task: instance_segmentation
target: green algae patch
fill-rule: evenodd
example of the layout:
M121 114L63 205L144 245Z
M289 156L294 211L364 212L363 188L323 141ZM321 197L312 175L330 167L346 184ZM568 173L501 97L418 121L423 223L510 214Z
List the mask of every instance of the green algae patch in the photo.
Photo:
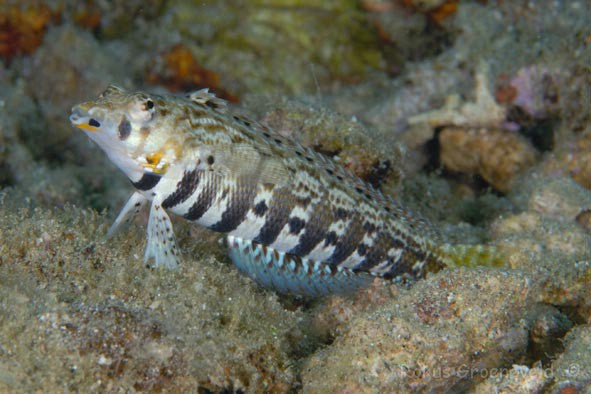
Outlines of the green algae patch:
M369 71L381 68L383 63L376 35L363 12L358 7L358 2L350 0L335 2L269 0L248 2L224 1L213 1L201 2L198 8L192 3L173 1L168 3L165 13L169 15L161 29L167 32L178 32L186 43L190 43L199 62L219 73L232 84L240 86L240 91L252 93L286 92L297 93L315 91L317 82L324 86L331 81L355 82L361 80Z

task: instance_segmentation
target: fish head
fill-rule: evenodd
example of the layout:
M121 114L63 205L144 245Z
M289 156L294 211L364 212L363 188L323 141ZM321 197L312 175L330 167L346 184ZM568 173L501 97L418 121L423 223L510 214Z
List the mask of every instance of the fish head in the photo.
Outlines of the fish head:
M172 139L169 125L170 121L166 115L167 111L163 108L157 108L167 105L162 96L150 94L143 92L129 92L124 89L111 84L97 99L76 105L72 108L70 119L73 126L83 131L102 148L113 162L131 177L141 173L150 172L157 174L165 173L170 163L174 161L178 150L178 144Z

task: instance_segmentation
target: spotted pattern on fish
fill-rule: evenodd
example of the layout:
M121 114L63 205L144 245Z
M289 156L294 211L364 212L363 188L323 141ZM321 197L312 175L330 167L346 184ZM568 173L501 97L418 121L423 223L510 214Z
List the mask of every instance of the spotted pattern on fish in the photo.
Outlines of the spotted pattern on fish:
M71 119L75 126L82 129L102 147L131 180L141 197L158 204L159 212L168 211L216 231L229 234L232 260L245 272L256 280L280 291L288 290L303 295L320 295L338 291L341 282L348 292L359 275L359 286L366 284L368 275L403 280L418 278L444 267L444 259L429 236L428 227L420 217L406 210L328 158L254 121L233 113L224 102L204 89L184 97L129 93L112 85L97 100L74 107ZM177 254L171 249L152 253L156 265L177 266ZM300 269L304 270L311 285L287 283L291 280L303 280ZM337 279L329 283L321 279L326 275L336 275ZM148 243L159 241L148 229ZM323 282L332 291L319 291ZM100 127L91 126L89 119L98 123ZM283 265L291 267L288 276Z

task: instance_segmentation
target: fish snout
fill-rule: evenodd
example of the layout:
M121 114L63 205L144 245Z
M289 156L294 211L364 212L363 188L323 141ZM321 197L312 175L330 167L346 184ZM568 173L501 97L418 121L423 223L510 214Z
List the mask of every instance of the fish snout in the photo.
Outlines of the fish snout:
M81 105L76 105L72 107L70 117L69 116L70 121L74 124L79 123L80 119L85 117L89 114L88 113L82 109Z
M86 103L82 103L84 104L79 104L72 107L71 112L69 119L73 126L77 127L77 128L89 131L97 131L101 127L101 123L96 119L90 115L89 110L91 106Z

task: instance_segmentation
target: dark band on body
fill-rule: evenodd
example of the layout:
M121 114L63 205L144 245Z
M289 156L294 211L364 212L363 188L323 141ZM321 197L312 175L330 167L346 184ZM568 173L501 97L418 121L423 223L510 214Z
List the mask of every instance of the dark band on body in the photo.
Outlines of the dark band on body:
M337 240L332 255L325 262L331 265L337 265L344 261L355 252L362 240L366 232L363 228L361 221L364 219L355 213L352 219L347 226L347 231L340 237Z
M369 272L374 267L382 262L386 258L385 253L392 247L400 248L404 249L406 245L400 239L389 236L386 232L378 230L377 236L374 239L373 245L369 248L367 250L363 260L358 265L354 267L355 271Z
M284 188L278 188L273 190L273 194L271 199L268 203L268 208L265 215L265 222L258 234L253 240L253 242L268 245L272 244L276 239L288 221L291 213L295 204L291 190Z
M212 230L220 232L228 232L235 229L244 221L249 210L253 203L256 193L256 188L253 186L244 182L239 182L236 187L230 190L230 196L226 210L223 212L220 220L209 227Z
M324 240L327 235L330 226L334 220L334 216L329 208L328 210L322 203L316 205L310 210L312 213L305 224L303 232L300 235L298 244L288 251L288 253L304 257L312 251L320 242Z
M167 209L175 206L185 201L193 194L197 187L199 183L200 179L200 175L199 171L195 169L191 171L185 171L181 180L177 183L176 190L165 199L162 203L162 207Z
M202 180L205 186L202 189L198 196L196 201L189 209L187 213L182 216L188 220L195 221L200 219L209 209L212 205L216 197L217 191L218 181L217 177L213 176L209 176L205 175Z
M132 185L137 189L142 191L146 191L151 189L155 187L157 185L161 178L161 176L159 175L148 173L144 173L140 180L136 182L132 182Z

